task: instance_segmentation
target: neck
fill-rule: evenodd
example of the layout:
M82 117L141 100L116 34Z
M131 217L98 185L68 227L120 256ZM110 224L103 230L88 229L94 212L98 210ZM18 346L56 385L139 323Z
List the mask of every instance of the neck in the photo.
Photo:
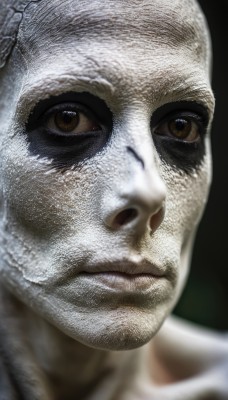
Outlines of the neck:
M12 348L14 342L17 341L18 357L24 358L17 360L18 364L27 366L26 374L33 372L40 392L43 387L42 399L62 400L63 398L69 400L77 398L95 399L99 398L112 399L116 398L121 399L128 398L130 389L134 393L143 385L150 380L149 373L149 356L148 345L136 350L118 352L114 351L106 351L90 348L72 339L37 315L11 295L5 291L4 296L4 303L8 307L4 307L5 315L10 316L10 336L7 332L8 340L13 341L6 346Z
M30 315L29 320L30 329L29 330L30 344L37 363L48 381L48 385L55 400L65 399L69 400L77 398L84 399L90 399L98 398L113 399L121 387L121 394L130 387L135 387L136 379L141 379L145 366L145 361L146 353L144 348L130 351L117 352L100 350L87 347L64 334L43 320L34 315L33 321ZM38 335L39 331L39 340L36 339Z

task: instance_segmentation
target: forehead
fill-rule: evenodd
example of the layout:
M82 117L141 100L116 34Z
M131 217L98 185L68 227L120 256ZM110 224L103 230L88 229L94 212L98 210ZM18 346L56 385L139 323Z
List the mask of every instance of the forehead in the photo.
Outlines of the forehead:
M47 26L45 22L53 22L56 27L61 27L61 33L71 30L79 35L92 30L95 35L100 33L100 27L110 33L118 27L124 29L129 28L144 34L149 35L162 27L165 34L165 27L176 30L176 34L181 28L193 30L191 24L196 27L200 17L199 9L194 0L174 0L171 2L167 0L142 0L106 0L106 3L99 0L81 0L83 1L67 0L63 1L57 0L51 0L47 2L43 0L33 2L32 0L25 9L23 17L29 30L33 27L37 28L41 31L50 31L55 26ZM144 32L140 29L143 27L148 29ZM39 26L35 24L39 19ZM176 22L179 26L175 26Z
M46 44L48 40L55 47L62 41L90 40L105 41L118 39L128 43L132 46L150 41L154 43L158 42L160 46L165 45L176 47L182 45L194 47L197 54L204 57L207 49L207 34L204 19L197 4L194 0L127 0L85 0L80 1L72 0L53 0L47 1L30 2L25 9L21 26L21 40L28 44L30 50L42 47L45 39Z
M79 81L83 74L91 82L99 76L99 84L102 77L122 91L127 78L127 84L131 83L131 89L136 85L143 92L143 84L151 87L151 90L164 91L169 83L179 85L178 77L185 80L185 91L187 86L195 90L194 80L201 83L204 87L208 86L209 55L210 49L207 29L204 18L195 0L108 0L104 2L100 0L83 0L79 1L69 0L41 0L37 2L32 1L25 9L18 37L17 46L21 48L26 64L30 66L30 78L27 83L27 88L32 84L43 89L38 77L44 82L45 75L47 85L51 91L48 80L59 82L58 77L62 77L60 92L68 87L62 87L65 79L73 89L71 78L73 73Z

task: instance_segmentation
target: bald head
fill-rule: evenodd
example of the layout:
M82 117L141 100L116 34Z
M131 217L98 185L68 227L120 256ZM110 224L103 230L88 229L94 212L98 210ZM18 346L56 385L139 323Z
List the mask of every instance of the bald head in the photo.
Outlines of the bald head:
M106 0L35 0L1 3L4 27L1 32L2 65L0 107L0 191L2 220L0 233L1 271L7 283L27 303L43 316L71 336L84 343L103 348L130 348L145 343L155 334L180 295L187 275L194 233L204 207L210 184L210 164L209 128L213 113L214 100L209 79L210 44L206 23L197 3L192 0ZM158 279L141 279L136 283L124 280L117 274L113 280L107 281L107 268L115 272L141 271L144 275L152 272Z
M99 0L88 1L88 0L79 1L66 0L62 2L55 0L48 2L41 0L3 0L0 5L0 69L4 66L17 42L23 46L27 43L28 53L35 48L45 46L45 41L55 36L55 44L59 44L55 34L58 32L61 40L63 35L81 40L85 35L89 38L100 37L101 29L105 39L115 36L116 32L122 32L123 40L131 42L138 33L153 40L159 30L159 36L154 40L159 40L161 45L168 38L170 43L174 48L180 46L183 41L195 46L196 53L205 59L210 59L210 41L206 21L196 0L154 1L147 0L143 2L137 0L131 1L109 0L104 3ZM56 17L61 9L65 19ZM77 10L77 15L72 10ZM21 36L19 33L21 27Z

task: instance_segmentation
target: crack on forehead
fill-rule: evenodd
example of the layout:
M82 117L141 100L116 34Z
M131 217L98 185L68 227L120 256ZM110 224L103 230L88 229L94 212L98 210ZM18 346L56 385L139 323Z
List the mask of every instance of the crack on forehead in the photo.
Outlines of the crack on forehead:
M29 57L29 53L41 50L46 47L45 43L49 40L52 47L64 41L97 39L101 41L108 40L122 39L126 42L133 43L135 38L140 37L140 40L147 39L153 40L162 46L163 43L172 47L179 47L183 43L194 50L196 54L205 60L210 52L209 35L206 21L196 0L154 0L108 0L104 2L100 0L82 0L78 2L70 0L52 0L48 2L42 0L38 8L30 7L27 11L21 27L20 45Z
M37 3L42 0L1 0L0 9L0 68L3 68L7 61L17 41L17 38L21 22L22 22L24 13L28 6L32 3Z

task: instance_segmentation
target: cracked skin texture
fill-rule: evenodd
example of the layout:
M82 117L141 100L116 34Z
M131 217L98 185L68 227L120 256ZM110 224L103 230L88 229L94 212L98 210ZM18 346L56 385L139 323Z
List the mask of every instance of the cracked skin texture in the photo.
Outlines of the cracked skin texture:
M16 16L21 18L20 33L15 36L18 46L11 48L11 75L6 68L3 74L1 118L1 129L4 142L1 151L3 168L5 211L14 210L4 221L4 255L9 258L3 269L13 293L12 297L0 290L0 330L3 364L0 368L0 389L4 385L2 400L15 400L12 384L19 398L27 400L68 400L72 399L125 400L191 400L225 398L227 391L227 352L225 343L220 337L214 340L207 333L189 334L189 329L168 322L154 340L142 347L120 352L99 350L99 346L122 346L123 350L151 338L164 315L162 288L156 304L155 295L151 296L151 313L146 311L148 301L139 290L134 297L94 288L96 284L74 283L75 268L91 254L100 262L110 256L114 261L121 254L136 256L139 247L143 256L163 266L173 265L170 281L175 285L177 272L181 274L177 292L163 289L167 296L167 307L171 307L175 292L179 295L187 270L187 249L186 240L182 248L182 237L189 236L196 223L208 189L210 175L208 170L210 157L200 173L184 174L160 164L153 147L148 121L157 106L155 94L161 94L163 104L167 99L167 87L180 88L191 100L192 90L198 88L198 98L209 104L202 86L208 88L207 60L204 56L202 38L197 41L196 51L193 38L182 48L184 56L177 59L177 48L185 35L167 34L154 12L153 4L170 6L169 0L149 0L153 41L144 34L139 37L146 47L137 42L129 49L127 25L122 24L123 7L112 30L97 30L97 36L90 42L87 35L79 47L81 54L80 59L73 40L75 21L78 16L78 4L87 3L90 7L90 1L56 0L43 0L41 5L30 1ZM69 78L78 74L85 77L87 91L89 82L96 83L94 91L97 96L99 89L116 114L115 136L109 150L98 159L90 159L83 168L61 175L55 171L49 174L49 165L25 156L25 137L21 134L26 120L27 103L31 109L31 99L41 99L41 95L50 96L50 90L57 95L75 87ZM160 232L151 241L148 230L143 231L137 247L129 232L118 235L106 227L109 216L121 206L126 182L128 186L127 206L132 205L132 193L138 193L136 200L148 199L148 187L155 198L149 198L153 206L164 198L161 184L165 181L169 192L166 211L167 217ZM137 159L125 152L126 146L136 144L137 154L142 154L148 167L145 174ZM55 20L52 4L58 5L58 17L54 27L57 36L45 35L50 33L50 21ZM180 28L179 18L182 0L173 2L178 12L173 14L176 27ZM30 56L27 71L17 55ZM10 123L9 110L18 128L13 137ZM99 21L104 21L107 14L103 13L106 2L93 1L100 4L101 15ZM188 72L193 78L190 90L184 78ZM25 305L14 299L15 290L26 301ZM46 247L46 241L35 241L38 235L43 238L45 232L50 244ZM47 50L54 44L57 51L47 58ZM135 28L139 35L139 22L143 24L146 16L142 15ZM181 80L175 76L177 61L181 72ZM46 12L41 31L39 24L44 8ZM98 348L83 345L86 339L92 344L96 342ZM52 316L53 326L40 316ZM194 24L189 26L196 26L196 15L188 12ZM173 88L172 97L180 100L180 90L176 95ZM82 344L70 335L81 335ZM160 51L161 33L166 41ZM39 316L26 305L36 306ZM108 0L115 6L124 0ZM62 25L61 34L56 28L57 21ZM51 76L51 84L47 84L47 70ZM17 103L22 113L13 111ZM103 75L110 85L97 86L104 83ZM112 41L112 32L116 30L116 40ZM76 9L65 8L72 2ZM170 11L162 7L162 16ZM166 65L172 73L167 77ZM132 23L136 18L124 18ZM121 58L121 63L116 63L117 55ZM109 42L103 40L108 32ZM178 270L181 255L182 269ZM159 166L163 180L159 180ZM33 5L37 12L32 17ZM43 251L43 242L49 253ZM133 0L127 0L128 4L132 6ZM170 46L171 37L175 50ZM140 305L145 311L137 311ZM89 21L94 21L93 12ZM72 26L68 23L72 15Z
M18 31L23 18L23 14L27 7L32 3L37 3L41 0L1 0L0 28L0 68L3 68L15 45L17 40Z

